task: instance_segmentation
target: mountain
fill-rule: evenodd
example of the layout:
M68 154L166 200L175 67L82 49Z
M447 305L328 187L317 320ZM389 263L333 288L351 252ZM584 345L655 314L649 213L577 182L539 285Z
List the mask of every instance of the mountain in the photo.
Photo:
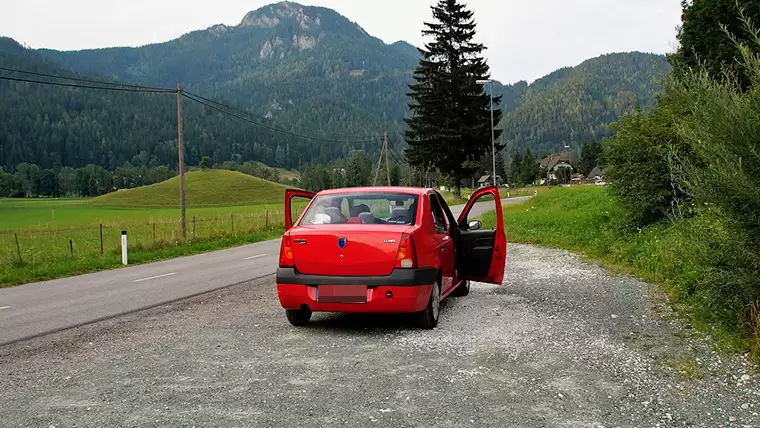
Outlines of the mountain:
M501 124L504 129L503 139L508 142L508 148L531 148L532 152L542 154L562 149L566 143L578 152L584 142L597 141L612 134L609 125L622 116L633 112L638 108L647 109L655 105L660 88L656 82L671 69L664 56L637 52L608 54L588 60L575 67L564 67L528 85L524 81L507 87L507 92L512 95L515 108L506 113Z
M346 156L352 149L366 150L372 157L379 153L383 131L388 131L391 143L399 152L403 146L403 120L408 111L408 86L420 55L417 48L402 40L389 45L370 35L357 24L329 9L282 1L248 13L236 26L216 25L165 42L143 46L70 51L30 50L9 39L0 39L0 66L57 75L134 83L173 89L181 81L185 90L238 107L249 113L257 125L227 116L187 99L183 102L186 163L197 166L202 156L209 156L216 162L259 161L271 166L293 169L312 160L323 163ZM35 163L44 168L96 164L112 171L128 162L133 166L176 165L176 97L172 94L141 94L42 86L0 80L0 124L0 165L9 170L21 162ZM666 70L665 57L638 53L619 53L595 58L575 67L563 68L529 85L526 81L508 85L494 82L494 95L503 95L505 138L511 147L533 148L534 153L555 150L566 141L576 144L609 134L609 123L638 106L652 106L658 89L651 81L656 63ZM2 71L1 76L29 77ZM285 129L291 133L278 132L271 127Z
M353 135L381 135L387 130L399 133L403 118L407 110L406 85L417 62L417 50L405 42L389 45L370 35L358 25L330 9L282 1L248 13L237 26L217 25L187 34L168 42L133 48L112 48L66 52L47 50L40 51L64 67L81 73L105 75L115 79L154 86L175 87L180 81L187 90L232 102L256 114L296 128Z

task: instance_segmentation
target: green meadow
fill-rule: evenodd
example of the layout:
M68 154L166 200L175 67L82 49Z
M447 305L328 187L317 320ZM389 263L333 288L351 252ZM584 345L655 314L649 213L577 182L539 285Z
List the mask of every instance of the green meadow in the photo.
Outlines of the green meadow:
M116 192L92 199L36 199L32 200L0 199L0 287L120 267L120 235L127 230L130 264L157 260L250 243L277 237L282 233L284 221L284 186L236 172L213 170L192 172L186 175L186 240L182 240L179 201L179 182L177 178L155 185Z

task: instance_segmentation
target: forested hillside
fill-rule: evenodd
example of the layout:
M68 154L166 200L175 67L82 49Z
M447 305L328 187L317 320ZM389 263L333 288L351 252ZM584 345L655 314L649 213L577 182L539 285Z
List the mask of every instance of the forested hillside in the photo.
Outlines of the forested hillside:
M176 95L114 92L99 90L46 86L28 83L0 81L0 96L3 100L0 119L4 125L0 130L0 162L8 170L23 162L33 163L45 168L60 166L82 167L94 163L112 171L128 162L135 166L162 165L177 167L177 116ZM202 156L206 155L218 162L233 160L257 160L272 166L295 169L302 162L316 158L325 161L344 156L348 147L378 151L381 143L355 144L338 144L299 138L269 130L219 113L184 100L184 131L187 164L198 165ZM0 66L48 74L73 77L74 73L59 68L37 52L26 50L10 39L2 39L0 43ZM368 134L356 136L354 141L370 141ZM382 121L371 122L377 131L382 129ZM374 140L379 140L376 130ZM327 140L339 138L326 136ZM12 74L16 77L30 77Z
M502 123L504 130L503 139L508 142L507 151L515 147L524 150L529 147L533 153L543 154L562 149L565 142L578 151L583 142L597 141L612 134L609 125L628 113L634 112L637 108L648 109L655 105L660 88L657 82L669 71L670 67L664 56L634 52L610 54L589 60L574 68L564 68L534 82L528 87L512 87L518 107L506 114Z

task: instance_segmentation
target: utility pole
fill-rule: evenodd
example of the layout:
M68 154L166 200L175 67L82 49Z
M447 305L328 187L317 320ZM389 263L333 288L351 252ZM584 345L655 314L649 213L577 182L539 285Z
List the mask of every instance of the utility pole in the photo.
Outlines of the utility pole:
M184 160L183 141L182 103L183 91L181 83L178 83L177 90L178 125L178 159L180 182L180 197L181 219L181 228L182 240L186 239L186 217L185 194Z
M391 186L391 182L390 167L389 160L388 155L389 157L389 153L388 141L387 132L385 132L384 135L384 147L386 163L387 181L389 187Z
M377 166L376 171L373 182L373 186L376 186L382 161L383 155L383 150L381 150Z
M491 126L492 142L492 157L493 167L492 184L497 187L496 178L496 168L495 153L496 155L495 146L495 130L494 115L493 92L493 82L492 78L487 80L478 80L475 82L481 85L489 84L490 100Z

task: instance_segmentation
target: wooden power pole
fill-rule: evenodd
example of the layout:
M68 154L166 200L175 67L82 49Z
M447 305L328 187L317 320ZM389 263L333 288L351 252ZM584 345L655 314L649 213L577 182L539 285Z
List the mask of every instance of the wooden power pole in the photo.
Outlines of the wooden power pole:
M390 171L390 166L388 156L388 146L387 131L384 135L384 141L382 150L381 150L373 182L373 186L376 186L379 176L381 165L382 165L383 157L385 157L387 178L388 186L391 186Z
M387 132L385 132L384 137L384 147L386 164L387 180L388 185L390 188L391 184L390 165L388 155L389 157L389 153L388 141Z
M186 239L186 217L185 194L184 160L183 139L182 105L183 91L181 83L178 83L177 90L178 127L178 160L180 184L180 197L181 219L181 228L182 240Z

